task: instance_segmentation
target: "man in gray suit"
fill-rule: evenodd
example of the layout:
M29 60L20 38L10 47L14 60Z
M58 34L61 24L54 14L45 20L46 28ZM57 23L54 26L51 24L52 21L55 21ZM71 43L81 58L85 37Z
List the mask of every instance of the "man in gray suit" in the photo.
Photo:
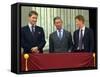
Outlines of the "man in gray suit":
M54 20L54 24L57 30L54 32L50 34L49 39L49 52L52 53L57 52L62 53L60 52L64 53L62 52L69 52L67 51L71 50L72 46L72 38L71 33L63 29L62 26L63 23L61 18L59 17L55 17Z

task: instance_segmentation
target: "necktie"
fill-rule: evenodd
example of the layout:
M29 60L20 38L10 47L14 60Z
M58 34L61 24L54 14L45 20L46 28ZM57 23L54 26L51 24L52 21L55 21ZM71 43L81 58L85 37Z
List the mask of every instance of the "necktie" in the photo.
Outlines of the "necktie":
M30 27L32 28L32 34L34 37L35 30L34 26Z
M61 30L59 30L59 38L61 41Z
M82 50L82 42L83 36L82 31L84 30L81 30L80 33L79 44L79 50Z

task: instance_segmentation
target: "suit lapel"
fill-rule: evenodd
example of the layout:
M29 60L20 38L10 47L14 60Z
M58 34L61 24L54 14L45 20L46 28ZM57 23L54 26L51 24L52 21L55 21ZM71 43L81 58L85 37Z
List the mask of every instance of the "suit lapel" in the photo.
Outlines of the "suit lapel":
M58 35L57 32L57 30L54 34L55 39L58 41L60 40Z
M79 41L79 28L76 33L76 38L78 44Z
M33 38L32 33L30 30L29 26L27 26L27 32L29 38L30 36L31 40Z
M87 35L87 28L85 26L85 29L83 39L84 40Z
M38 32L40 31L38 29L36 25L35 28L35 37L37 38L39 33L40 33L42 32Z

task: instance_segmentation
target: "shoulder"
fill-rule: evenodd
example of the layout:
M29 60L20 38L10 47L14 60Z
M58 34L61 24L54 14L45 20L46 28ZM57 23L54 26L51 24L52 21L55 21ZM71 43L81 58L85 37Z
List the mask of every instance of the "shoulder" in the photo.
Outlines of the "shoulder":
M91 28L87 28L87 26L85 29L86 33L91 34L89 35L93 35L93 30Z
M94 31L90 28L88 28L86 27L85 29L90 32L92 32Z
M26 30L28 27L28 25L24 26L20 29L22 30Z
M77 29L74 31L74 35L78 33L79 31L79 29Z
M64 29L63 30L64 32L68 33L70 32Z
M68 35L72 33L66 30L64 28L63 31L64 32Z
M79 29L77 29L74 31L75 33L79 31Z
M37 26L35 27L39 30L43 30L43 28L39 26Z
M56 33L56 31L55 31L51 33L50 32L50 37L53 37Z

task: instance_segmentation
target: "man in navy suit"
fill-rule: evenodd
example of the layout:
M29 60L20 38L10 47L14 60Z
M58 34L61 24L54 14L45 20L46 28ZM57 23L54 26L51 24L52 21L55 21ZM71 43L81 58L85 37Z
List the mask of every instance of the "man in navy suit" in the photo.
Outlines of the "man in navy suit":
M29 22L28 25L24 26L21 30L21 46L24 50L25 53L33 52L34 53L43 53L43 47L45 46L46 40L45 42L45 37L44 33L43 28L40 27L36 25L38 14L36 11L30 11L29 13L29 17L28 18Z
M85 24L85 20L83 16L81 15L79 15L75 17L76 26L78 27L78 30L75 31L73 37L74 42L74 46L73 49L76 50L82 51L82 50L90 52L93 51L94 47L94 35L92 29L86 27Z

